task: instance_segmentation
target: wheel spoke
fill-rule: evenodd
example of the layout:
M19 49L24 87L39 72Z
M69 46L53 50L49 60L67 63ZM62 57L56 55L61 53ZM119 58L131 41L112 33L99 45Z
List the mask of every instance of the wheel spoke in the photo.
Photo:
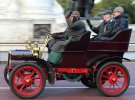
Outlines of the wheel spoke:
M31 84L35 87L37 87L35 83Z
M24 77L24 73L21 74L20 72L20 78L23 79Z
M17 77L21 78L21 72L19 72L17 76Z
M104 87L111 85L110 84L108 80L105 85L104 83Z
M120 88L119 84L117 82L115 83L118 88Z
M25 88L24 87L22 92L27 93L27 91L28 87Z
M30 85L30 92L32 92L32 89Z
M107 72L111 72L109 73L113 74L112 71L113 73L113 69L111 68L109 68Z
M27 92L29 93L29 88L27 88Z
M22 91L23 87L24 89L25 84L23 84L19 90L20 91Z
M118 80L116 81L120 83L123 84L123 82Z
M109 70L105 72L108 76L110 76L109 71Z
M116 68L114 72L114 75L117 75L117 73L119 69L120 68Z
M17 84L15 85L17 88L23 86L22 82L21 84Z
M119 74L117 74L118 79L119 78L123 77L125 76L121 73Z
M38 87L39 85L39 83L35 82L34 83L35 87Z
M108 80L109 79L102 79L102 83L106 83Z
M111 89L112 84L110 82L109 89Z
M33 70L30 77L32 77L35 73L35 71Z
M41 79L38 77L34 77L31 79Z
M113 86L113 90L116 90L115 85L114 83Z
M18 76L16 81L17 81L18 84L20 78Z
M109 76L105 75L102 75L103 78L109 79Z

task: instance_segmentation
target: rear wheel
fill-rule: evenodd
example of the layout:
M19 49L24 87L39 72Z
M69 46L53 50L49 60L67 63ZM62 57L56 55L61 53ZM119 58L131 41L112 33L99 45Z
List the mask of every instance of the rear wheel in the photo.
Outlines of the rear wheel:
M99 69L99 70L97 74L96 80L97 84L97 87L98 89L101 93L102 94L106 96L113 96L111 97L122 95L128 88L130 81L130 77L129 73L127 69L123 64L116 62L110 62L105 64Z
M10 87L13 93L17 96L21 98L28 99L34 98L39 95L41 94L44 89L46 81L45 76L43 71L38 65L31 63L25 63L21 64L13 69L10 75L10 81L9 79Z

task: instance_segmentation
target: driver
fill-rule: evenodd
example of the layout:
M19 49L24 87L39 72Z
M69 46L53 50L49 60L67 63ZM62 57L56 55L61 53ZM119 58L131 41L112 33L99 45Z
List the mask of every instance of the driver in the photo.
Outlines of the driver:
M64 50L67 44L71 42L79 41L86 31L85 25L80 19L80 13L77 11L73 11L67 20L67 24L68 26L64 33L60 35L62 36L61 37L57 35L53 36L55 38L50 41L54 41L53 45L50 46L50 48L48 48L49 52L49 56L47 61L52 62L50 63L57 64L62 58L62 52L64 52ZM56 40L56 37L60 37L59 39L57 38Z
M64 32L54 33L50 35L55 39L60 39L64 38L66 34L65 34L68 29L67 27L66 30ZM68 25L68 23L69 19L72 13L72 11L68 11L65 13L65 18Z
M64 47L71 41L73 42L74 41L79 41L86 31L86 29L85 25L80 19L80 13L78 11L74 11L72 12L68 12L70 13L66 15L68 15L66 18L67 22L67 26L66 30L62 33L56 34L58 33L52 34L52 37L55 39L50 40L48 43L48 45L49 49L50 49L56 52L62 52L64 51Z
M48 41L47 48L48 46L48 52L50 53L51 50L50 49L54 43L55 44L58 40L64 40L65 38L66 31L69 29L67 27L66 30L63 32L56 33L50 34L52 38L52 39ZM67 23L68 23L68 20L72 13L72 11L67 11L65 14L65 18Z

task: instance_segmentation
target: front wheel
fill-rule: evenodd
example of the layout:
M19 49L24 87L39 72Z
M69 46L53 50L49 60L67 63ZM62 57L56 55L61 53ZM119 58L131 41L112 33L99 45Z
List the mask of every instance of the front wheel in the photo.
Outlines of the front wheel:
M45 76L43 71L38 65L31 63L22 63L24 64L20 64L20 65L15 67L12 71L10 75L9 81L10 87L13 93L17 96L24 99L29 99L34 98L40 94L41 94L44 89L46 81Z
M102 94L106 96L110 96L113 97L121 95L127 90L130 82L130 77L129 73L127 69L123 64L116 62L110 62L105 64L99 69L99 70L97 74L96 80L97 84L97 87L98 89L101 93Z

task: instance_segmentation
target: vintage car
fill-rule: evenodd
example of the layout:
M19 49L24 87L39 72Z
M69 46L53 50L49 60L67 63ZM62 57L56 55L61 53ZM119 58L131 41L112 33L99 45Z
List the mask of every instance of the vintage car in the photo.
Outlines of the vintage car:
M126 29L119 32L114 36L111 38L107 40L101 41L91 41L90 38L91 33L89 31L85 33L84 34L82 38L77 42L72 42L67 45L65 49L65 52L62 53L62 56L60 60L56 62L51 62L44 60L41 56L43 52L39 48L35 42L34 47L31 43L27 45L27 49L25 50L13 50L9 51L8 58L8 63L5 69L4 74L5 79L7 83L10 87L12 92L17 96L21 98L31 99L36 97L42 93L45 87L47 79L50 84L54 84L56 79L57 80L67 80L71 82L80 81L86 86L92 88L97 88L100 92L102 94L105 96L112 96L110 97L118 96L122 95L128 88L130 81L130 76L128 71L126 67L122 64L123 60L127 60L130 61L130 59L124 58L123 59L123 54L128 51L128 48L132 29ZM46 46L49 36L45 39L45 45L43 46ZM54 60L57 59L57 54L54 58Z

